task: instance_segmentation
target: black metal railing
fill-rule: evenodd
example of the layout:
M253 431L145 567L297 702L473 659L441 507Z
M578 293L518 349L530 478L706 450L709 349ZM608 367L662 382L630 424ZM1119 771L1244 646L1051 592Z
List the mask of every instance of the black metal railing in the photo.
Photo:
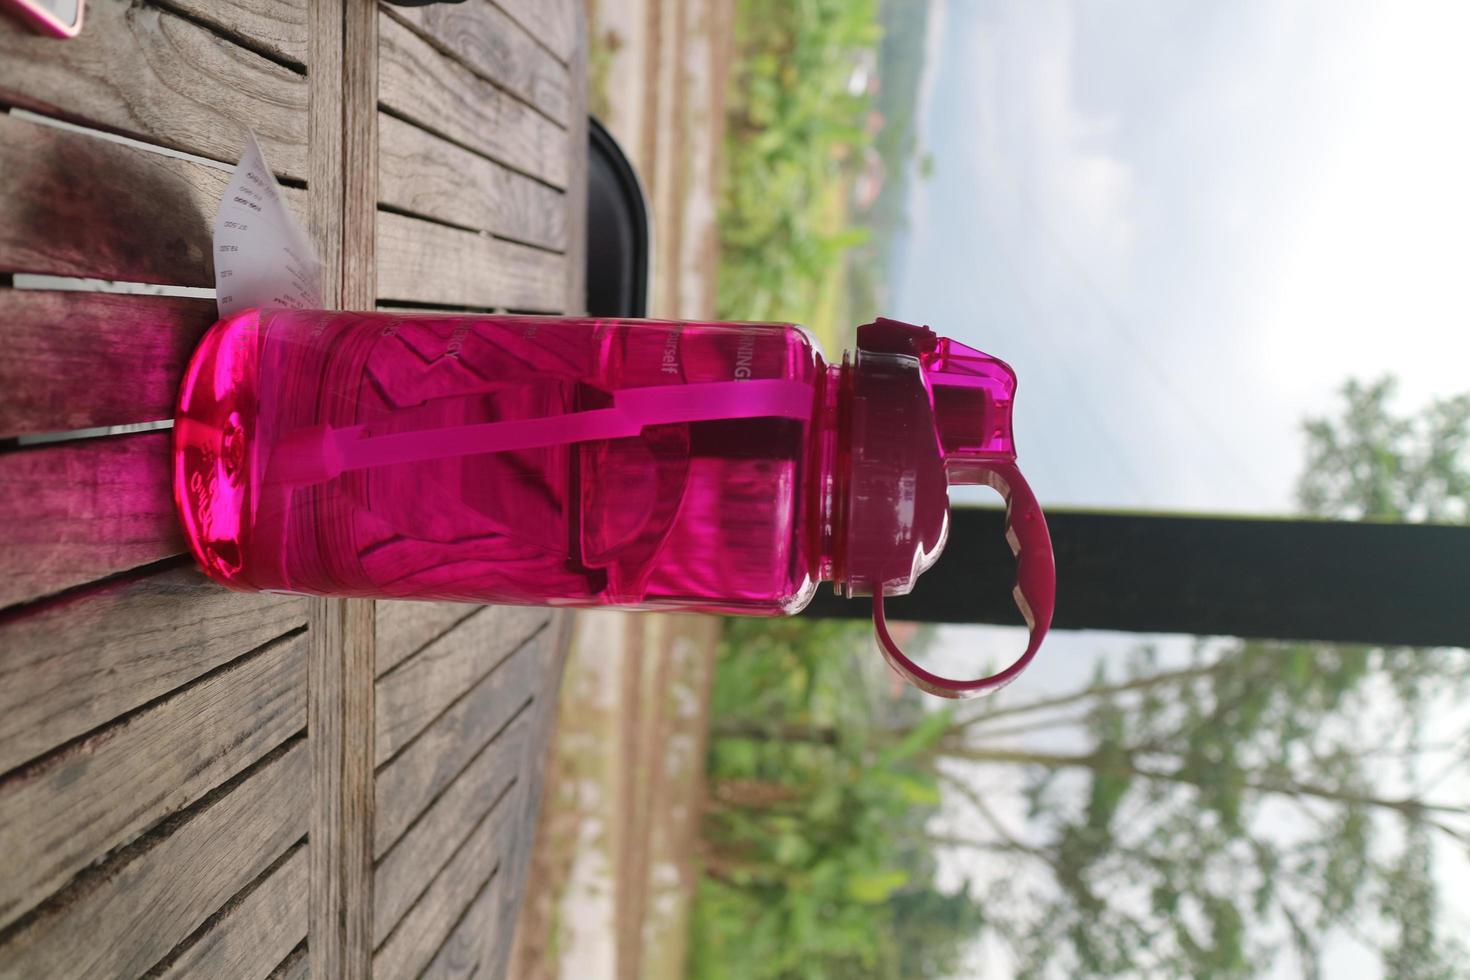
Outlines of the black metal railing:
M1047 513L1057 564L1057 601L1053 629L1088 629L1313 640L1388 645L1470 647L1470 527L1304 520L1061 511ZM1020 624L1021 620L1009 596L1014 563L1003 540L1003 511L986 508L956 508L944 556L921 578L912 595L888 601L887 617L927 622ZM808 609L809 616L868 617L869 602L837 598L825 586Z

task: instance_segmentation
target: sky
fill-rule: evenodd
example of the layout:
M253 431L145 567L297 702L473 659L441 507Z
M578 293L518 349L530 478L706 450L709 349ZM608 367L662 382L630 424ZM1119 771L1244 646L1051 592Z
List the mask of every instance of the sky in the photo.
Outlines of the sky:
M1231 3L934 0L919 116L919 145L934 161L930 177L911 181L907 232L894 265L892 316L922 324L1009 361L1020 378L1015 417L1020 463L1043 505L1280 515L1293 511L1305 417L1332 413L1345 379L1398 375L1401 410L1470 389L1470 14L1462 3L1263 0ZM1144 637L1059 632L1020 682L1027 699L1072 689L1086 679L1098 657L1119 658ZM981 660L1002 661L1025 645L1020 630L945 626L931 665L963 674ZM1461 856L1443 870L1456 915L1469 915L1470 872ZM1373 976L1375 969L1341 944L1328 950L1329 975ZM1189 640L1153 637L1179 657Z
M895 268L893 312L1008 360L1020 375L1016 424L1021 466L1044 504L1261 513L1288 512L1303 452L1300 421L1332 410L1335 390L1350 376L1399 375L1405 409L1470 388L1470 62L1470 4L1295 2L999 3L951 0L937 3L919 122L919 143L935 160L931 178L913 181L908 210L910 230Z

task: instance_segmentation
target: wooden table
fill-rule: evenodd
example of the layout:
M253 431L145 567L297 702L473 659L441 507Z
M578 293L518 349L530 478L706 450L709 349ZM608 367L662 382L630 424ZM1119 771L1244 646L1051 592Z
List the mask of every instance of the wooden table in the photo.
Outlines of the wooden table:
M184 360L214 314L212 301L180 295L116 295L85 287L35 289L29 273L210 288L212 215L248 126L255 131L326 262L329 303L351 308L415 305L550 312L580 307L585 204L584 29L578 0L474 0L461 6L381 9L355 0L171 0L165 5L91 0L80 38L54 42L0 19L0 204L0 700L0 977L502 976L519 905L565 638L565 618L542 611L421 603L348 602L235 594L207 583L183 555L169 492L169 432L152 429L102 436L85 429L168 420Z

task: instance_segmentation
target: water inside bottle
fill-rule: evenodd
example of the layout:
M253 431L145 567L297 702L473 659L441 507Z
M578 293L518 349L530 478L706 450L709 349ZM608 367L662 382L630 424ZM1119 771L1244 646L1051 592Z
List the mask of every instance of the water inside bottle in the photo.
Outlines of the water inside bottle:
M610 416L621 391L771 378L802 385L816 404L824 366L806 335L790 327L505 317L272 311L235 317L212 330L185 381L179 424L181 507L196 552L216 576L246 588L329 594L580 605L615 604L776 613L811 594L812 577L810 417L713 418L633 427L634 435L442 455L439 446L497 423L578 420ZM362 462L397 454L398 461Z

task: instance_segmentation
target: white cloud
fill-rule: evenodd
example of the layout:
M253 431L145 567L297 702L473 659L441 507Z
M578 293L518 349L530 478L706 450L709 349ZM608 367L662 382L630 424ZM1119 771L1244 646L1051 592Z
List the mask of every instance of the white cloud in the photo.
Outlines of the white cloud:
M1046 3L997 5L980 18L963 18L983 81L974 92L974 121L979 130L978 153L967 164L973 168L978 193L989 196L993 207L1042 225L1039 245L1049 236L1062 239L1093 267L1115 272L1128 258L1137 233L1134 216L1135 176L1132 166L1117 150L1117 126L1112 118L1087 111L1081 103L1076 68L1077 23L1071 4L1052 0Z
M1340 104L1331 125L1321 127L1320 138L1328 144L1323 167L1301 186L1298 214L1282 231L1286 237L1282 266L1262 298L1261 311L1274 356L1266 364L1277 385L1299 384L1306 376L1320 389L1350 374L1398 373L1420 395L1470 389L1465 367L1470 360L1470 130L1466 98L1470 91L1470 62L1463 57L1464 40L1470 36L1470 5L1444 4L1385 17L1388 8L1358 9L1354 32L1335 50Z

